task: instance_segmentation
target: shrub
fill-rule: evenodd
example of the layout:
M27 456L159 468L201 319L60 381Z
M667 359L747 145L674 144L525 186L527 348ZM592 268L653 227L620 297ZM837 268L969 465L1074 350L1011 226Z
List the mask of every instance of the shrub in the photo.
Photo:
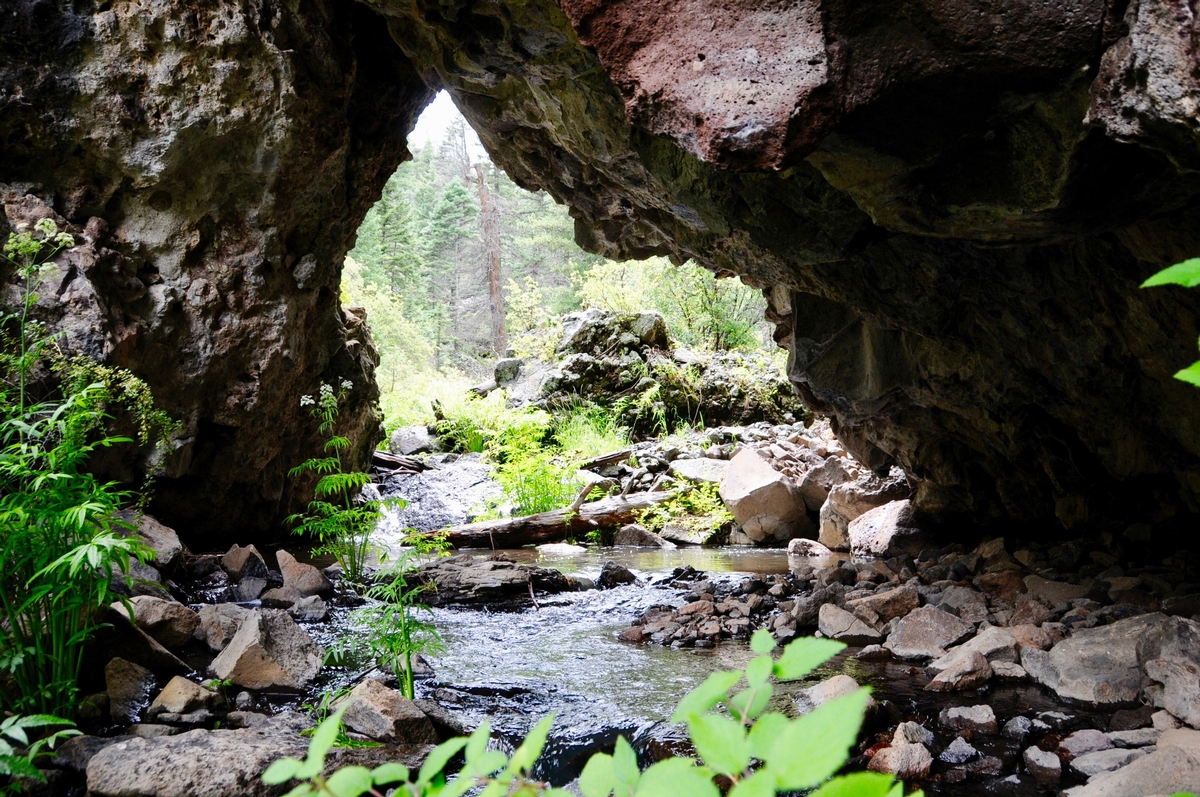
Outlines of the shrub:
M1173 284L1188 287L1200 287L1200 258L1193 258L1156 273L1142 284L1142 288ZM1190 366L1175 373L1175 378L1193 385L1200 387L1200 360Z
M660 532L668 523L680 526L691 532L715 532L735 520L718 494L718 484L701 482L665 501L634 513L638 522L655 533Z
M593 404L574 407L565 411L555 422L553 435L565 456L574 460L586 460L620 450L630 445L629 429L619 424L615 413Z
M482 398L469 394L456 401L439 405L436 410L439 417L435 427L436 432L452 451L486 453L499 462L521 458L527 453L540 447L551 427L551 416L543 410L529 407L515 409L507 408L502 391L497 390Z
M568 505L582 487L582 482L575 478L575 469L558 463L550 452L529 453L519 459L511 459L498 467L496 477L504 491L504 499L511 505L513 516L522 516L559 509Z

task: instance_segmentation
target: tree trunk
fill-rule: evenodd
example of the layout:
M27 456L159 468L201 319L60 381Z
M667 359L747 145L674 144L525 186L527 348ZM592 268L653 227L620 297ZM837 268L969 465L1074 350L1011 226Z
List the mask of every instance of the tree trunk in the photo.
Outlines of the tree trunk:
M499 358L505 356L507 345L505 327L505 311L501 280L501 262L499 234L495 207L480 164L474 164L481 208L482 234L486 254L488 285L491 309L492 333L492 349Z
M453 527L444 532L449 543L456 548L509 548L560 541L569 537L580 537L593 530L626 524L633 521L635 510L646 508L665 501L677 495L675 490L631 494L625 498L609 498L580 506L577 510L561 509L528 516L485 521Z

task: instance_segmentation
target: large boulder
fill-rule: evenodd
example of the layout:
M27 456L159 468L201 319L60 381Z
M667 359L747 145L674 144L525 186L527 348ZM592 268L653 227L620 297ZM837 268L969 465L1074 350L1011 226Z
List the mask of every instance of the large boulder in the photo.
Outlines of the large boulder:
M221 559L221 565L231 580L237 582L247 578L264 579L267 575L267 568L264 557L253 544L242 546L234 544Z
M323 650L295 622L284 610L258 609L243 622L229 644L210 665L210 670L215 677L229 680L242 687L256 690L277 688L300 689L309 684L317 675L323 660Z
M207 604L199 609L198 616L200 621L194 633L195 638L204 642L214 653L224 649L234 637L243 623L255 614L253 609L232 603Z
M908 659L937 658L945 655L947 648L963 640L974 632L974 627L955 616L933 607L922 607L911 612L901 619L884 644L897 658Z
M200 624L200 617L194 611L180 603L151 596L136 596L130 599L135 624L166 648L173 649L181 648L190 641ZM126 614L126 607L122 604L113 604L113 609Z
M866 512L850 522L847 533L850 551L857 555L885 558L903 555L917 555L929 545L929 534L917 522L912 502L907 499L888 503Z
M893 467L887 477L881 477L869 471L852 481L839 484L831 488L827 498L820 508L819 519L819 540L828 547L834 550L846 551L850 549L848 530L850 523L868 511L891 502L907 498L911 491L902 470Z
M335 704L334 708L347 707L342 719L347 728L375 740L413 744L436 744L439 740L435 729L429 718L411 701L399 692L386 686L377 680L369 679L363 681Z
M421 453L427 453L438 449L436 439L424 425L414 425L397 428L389 437L389 449L394 454L409 456Z
M755 542L785 541L802 535L812 526L807 517L805 504L790 480L783 474L775 470L753 448L744 448L733 457L722 479L719 492L726 506L744 532Z
M729 461L707 457L672 460L667 471L674 477L687 481L701 483L720 484L729 465Z
M155 674L148 669L137 664L120 658L114 658L105 666L105 679L110 715L114 721L125 723L136 723L149 704L151 695L156 684Z
M176 532L149 515L128 510L117 513L122 520L135 526L137 536L150 548L154 551L154 565L161 570L168 571L179 561L184 549Z
M333 585L320 570L313 565L299 562L287 551L280 550L275 554L283 579L283 589L296 592L301 597L327 594L333 590Z

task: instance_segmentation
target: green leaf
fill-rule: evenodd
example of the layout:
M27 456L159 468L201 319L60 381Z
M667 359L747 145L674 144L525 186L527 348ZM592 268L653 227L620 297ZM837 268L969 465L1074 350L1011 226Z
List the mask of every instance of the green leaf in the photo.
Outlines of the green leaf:
M641 772L638 766L636 754L630 745L623 736L619 736L615 744L612 767L615 787L618 797L632 790L641 777Z
M348 766L340 769L330 776L326 781L326 788L336 797L358 797L373 788L373 778L370 770L362 766Z
M512 756L509 765L509 771L514 774L521 772L528 772L541 754L549 734L555 715L551 714L538 723L530 732Z
M575 794L562 788L552 788L546 790L541 797L578 797Z
M853 693L837 698L824 704L808 714L790 722L773 748L767 761L767 769L775 775L777 788L781 790L796 790L812 788L834 774L847 761L849 749L855 742L869 695L868 689L861 689Z
M706 714L691 718L689 722L692 741L705 764L718 773L733 776L740 775L750 764L750 745L746 735L746 731L742 724L723 716L712 714Z
M752 651L757 654L764 654L769 653L775 649L776 643L772 635L768 629L764 628L760 628L751 636L750 645Z
M486 750L473 761L468 763L467 768L471 774L481 777L489 776L505 767L509 762L508 756L500 750Z
M834 640L806 637L795 640L785 647L783 653L775 663L774 674L781 680L787 681L801 679L846 648L845 644Z
M298 760L293 758L283 758L275 761L269 766L262 776L263 782L268 785L276 785L288 782L294 778L302 763Z
M468 765L479 759L485 751L490 738L490 723L486 720L469 736L466 746L464 754L465 759Z
M748 737L751 754L754 758L764 761L769 758L771 750L789 723L788 717L778 712L769 712L759 717L751 728Z
M690 760L683 758L671 758L652 765L642 776L635 793L636 797L679 797L683 795L690 797L719 797L719 792L711 779L711 773L707 769L694 766Z
M673 723L685 722L691 716L705 713L719 703L726 699L728 691L742 679L741 671L713 672L697 687L684 696L678 705L671 719Z
M613 771L613 756L603 753L597 753L590 758L581 773L579 781L580 790L585 797L607 797L613 792L615 784L615 777Z
M764 683L755 687L741 691L730 698L728 704L731 712L735 718L743 722L755 718L765 710L773 694L773 688L770 684Z
M1186 287L1193 287L1200 286L1200 258L1192 258L1158 272L1145 281L1141 286L1143 288L1171 284L1180 285Z
M298 785L284 795L284 797L308 797L317 793L317 792L310 782L305 782Z
M429 784L437 774L441 773L450 760L466 746L468 739L464 737L458 737L449 740L439 745L431 752L419 771L417 780L418 784Z
M895 787L900 786L899 797L903 795L903 784L896 784L893 776L870 772L858 772L836 778L826 783L810 795L810 797L890 797Z
M406 766L393 762L380 765L371 772L372 780L375 785L385 785L393 783L397 783L408 782L410 775L410 771Z
M773 776L768 771L758 771L751 776L738 782L728 793L727 797L775 797L775 784Z
M746 677L747 681L752 687L761 685L766 683L773 671L774 665L774 661L770 655L765 655L753 659L748 665L746 669Z
M1187 368L1179 371L1174 376L1174 378L1196 386L1200 386L1200 362L1196 362Z
M325 719L316 729L311 740L306 758L294 775L297 779L308 780L323 772L325 757L336 741L341 727L342 717L350 705L346 704Z

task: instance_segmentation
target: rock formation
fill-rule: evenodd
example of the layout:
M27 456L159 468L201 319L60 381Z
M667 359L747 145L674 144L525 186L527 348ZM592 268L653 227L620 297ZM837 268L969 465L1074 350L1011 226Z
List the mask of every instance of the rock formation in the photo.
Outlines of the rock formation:
M0 176L10 223L54 212L85 240L63 259L63 276L42 291L45 316L60 320L76 345L143 374L186 428L159 484L161 516L186 531L220 536L232 523L262 530L297 501L283 475L314 448L296 398L323 379L350 378L359 387L351 413L365 452L375 440L370 345L359 318L336 307L338 266L360 218L404 153L404 132L433 89L446 87L493 157L516 181L570 204L582 246L615 257L685 257L766 290L779 341L791 349L790 376L809 405L834 417L839 438L871 467L902 466L916 485L917 510L1052 523L1074 529L1131 515L1158 520L1200 508L1200 396L1170 375L1193 359L1200 295L1179 289L1138 290L1149 273L1199 251L1197 21L1183 0L1043 2L994 8L961 0L893 3L778 3L612 0L314 3L297 10L260 0L75 4L70 11L28 0L0 19Z

